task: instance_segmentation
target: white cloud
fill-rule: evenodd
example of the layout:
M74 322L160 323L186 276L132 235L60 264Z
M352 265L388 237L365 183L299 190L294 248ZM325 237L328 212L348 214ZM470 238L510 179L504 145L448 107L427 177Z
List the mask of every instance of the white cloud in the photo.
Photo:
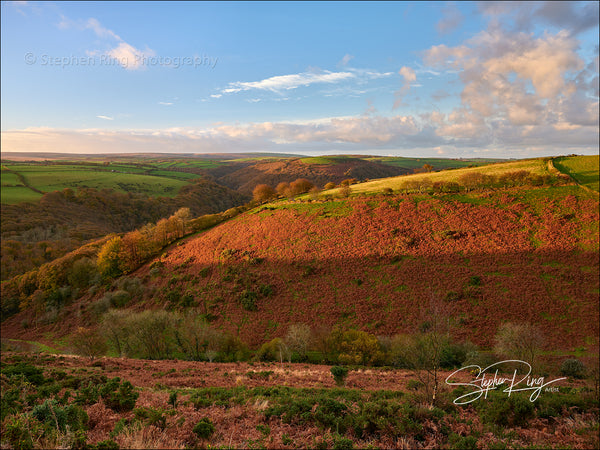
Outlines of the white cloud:
M97 50L87 51L86 54L93 56L100 54L107 55L124 68L128 70L134 70L142 68L147 64L148 58L155 56L155 52L147 47L145 50L141 50L126 42L118 35L113 31L105 27L95 18L90 18L86 21L74 21L61 14L61 21L57 24L58 28L63 29L74 28L80 30L92 30L96 36L102 39L119 42L115 48L111 46L115 43L110 44L112 49L101 51Z
M416 80L416 73L412 68L404 66L400 69L399 73L403 78L403 85L399 90L395 92L395 101L393 106L393 110L397 108L402 104L403 98L409 90L412 82L413 84Z
M223 94L213 94L209 96L212 98L213 98L217 99L223 96L221 95Z
M248 82L235 82L229 83L228 87L220 91L225 94L253 90L271 91L277 93L287 90L295 89L317 83L334 83L356 77L352 72L336 72L324 71L319 73L307 72L287 75L275 76L258 81Z
M338 66L346 66L354 57L353 55L347 54L346 54L338 64Z
M167 102L159 101L158 104L161 105L165 106L169 106L173 105L173 102Z
M110 120L110 121L114 120L114 118L109 116L102 115L98 115L95 117L106 120Z
M142 51L122 41L118 46L107 52L107 55L113 59L119 64L126 69L131 70L139 69L145 66L147 60L156 54L151 50L147 48L143 51Z

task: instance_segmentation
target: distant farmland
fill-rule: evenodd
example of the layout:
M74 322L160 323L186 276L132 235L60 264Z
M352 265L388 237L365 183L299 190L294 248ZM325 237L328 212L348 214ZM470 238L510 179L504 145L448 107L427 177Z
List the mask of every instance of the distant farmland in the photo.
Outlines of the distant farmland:
M35 201L40 199L45 192L61 191L67 188L74 189L80 188L111 189L120 192L142 193L153 196L175 197L182 187L188 184L190 180L201 177L197 174L170 170L161 168L131 166L122 164L114 165L100 165L96 164L84 165L67 165L21 164L2 164L2 204L14 204L26 201Z

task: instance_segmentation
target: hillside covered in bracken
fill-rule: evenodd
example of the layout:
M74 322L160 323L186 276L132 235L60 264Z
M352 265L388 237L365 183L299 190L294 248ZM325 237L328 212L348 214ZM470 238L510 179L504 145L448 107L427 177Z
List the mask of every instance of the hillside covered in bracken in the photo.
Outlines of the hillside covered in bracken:
M255 186L259 184L268 184L274 186L282 182L291 182L299 178L304 178L319 186L323 186L329 182L338 184L345 179L353 178L360 180L382 178L411 173L411 169L403 168L365 160L358 157L338 156L330 157L270 160L247 165L243 163L231 164L223 168L212 169L206 172L218 177L217 182L245 194L251 194ZM243 166L237 169L236 164Z
M500 322L526 320L542 325L552 348L597 345L598 274L598 202L584 191L569 186L562 188L517 189L458 196L379 195L325 202L291 202L258 208L165 252L160 259L134 273L155 289L139 304L163 306L168 292L175 289L193 295L203 312L212 314L215 324L237 333L254 347L286 330L288 324L298 322L331 326L339 324L385 335L414 331L428 319L423 315L424 305L431 297L447 303L460 325L454 333L482 345L489 345ZM246 297L254 300L255 307L243 308Z

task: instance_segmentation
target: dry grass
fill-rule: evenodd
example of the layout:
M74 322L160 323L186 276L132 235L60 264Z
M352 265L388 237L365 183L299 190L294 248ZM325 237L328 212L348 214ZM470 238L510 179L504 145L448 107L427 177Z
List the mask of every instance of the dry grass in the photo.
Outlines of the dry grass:
M549 174L548 168L546 163L542 158L522 160L512 162L492 164L484 166L440 171L441 172L424 173L387 178L356 184L351 186L352 193L371 193L380 192L387 188L395 189L402 189L403 184L408 181L412 181L428 179L432 182L440 181L455 182L464 174L475 172L497 176L504 173L520 170L527 170L534 174L543 175ZM336 188L321 192L321 196L330 195L340 195L340 188Z

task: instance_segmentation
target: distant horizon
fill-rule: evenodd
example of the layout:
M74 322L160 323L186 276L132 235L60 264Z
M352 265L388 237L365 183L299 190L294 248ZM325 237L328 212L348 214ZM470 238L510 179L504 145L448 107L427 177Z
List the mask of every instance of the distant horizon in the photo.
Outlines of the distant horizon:
M514 159L569 154L597 155L600 144L599 109L599 3L592 1L554 2L180 2L53 2L7 1L1 3L1 143L3 151L61 153L288 153L308 156L357 153L381 156Z

